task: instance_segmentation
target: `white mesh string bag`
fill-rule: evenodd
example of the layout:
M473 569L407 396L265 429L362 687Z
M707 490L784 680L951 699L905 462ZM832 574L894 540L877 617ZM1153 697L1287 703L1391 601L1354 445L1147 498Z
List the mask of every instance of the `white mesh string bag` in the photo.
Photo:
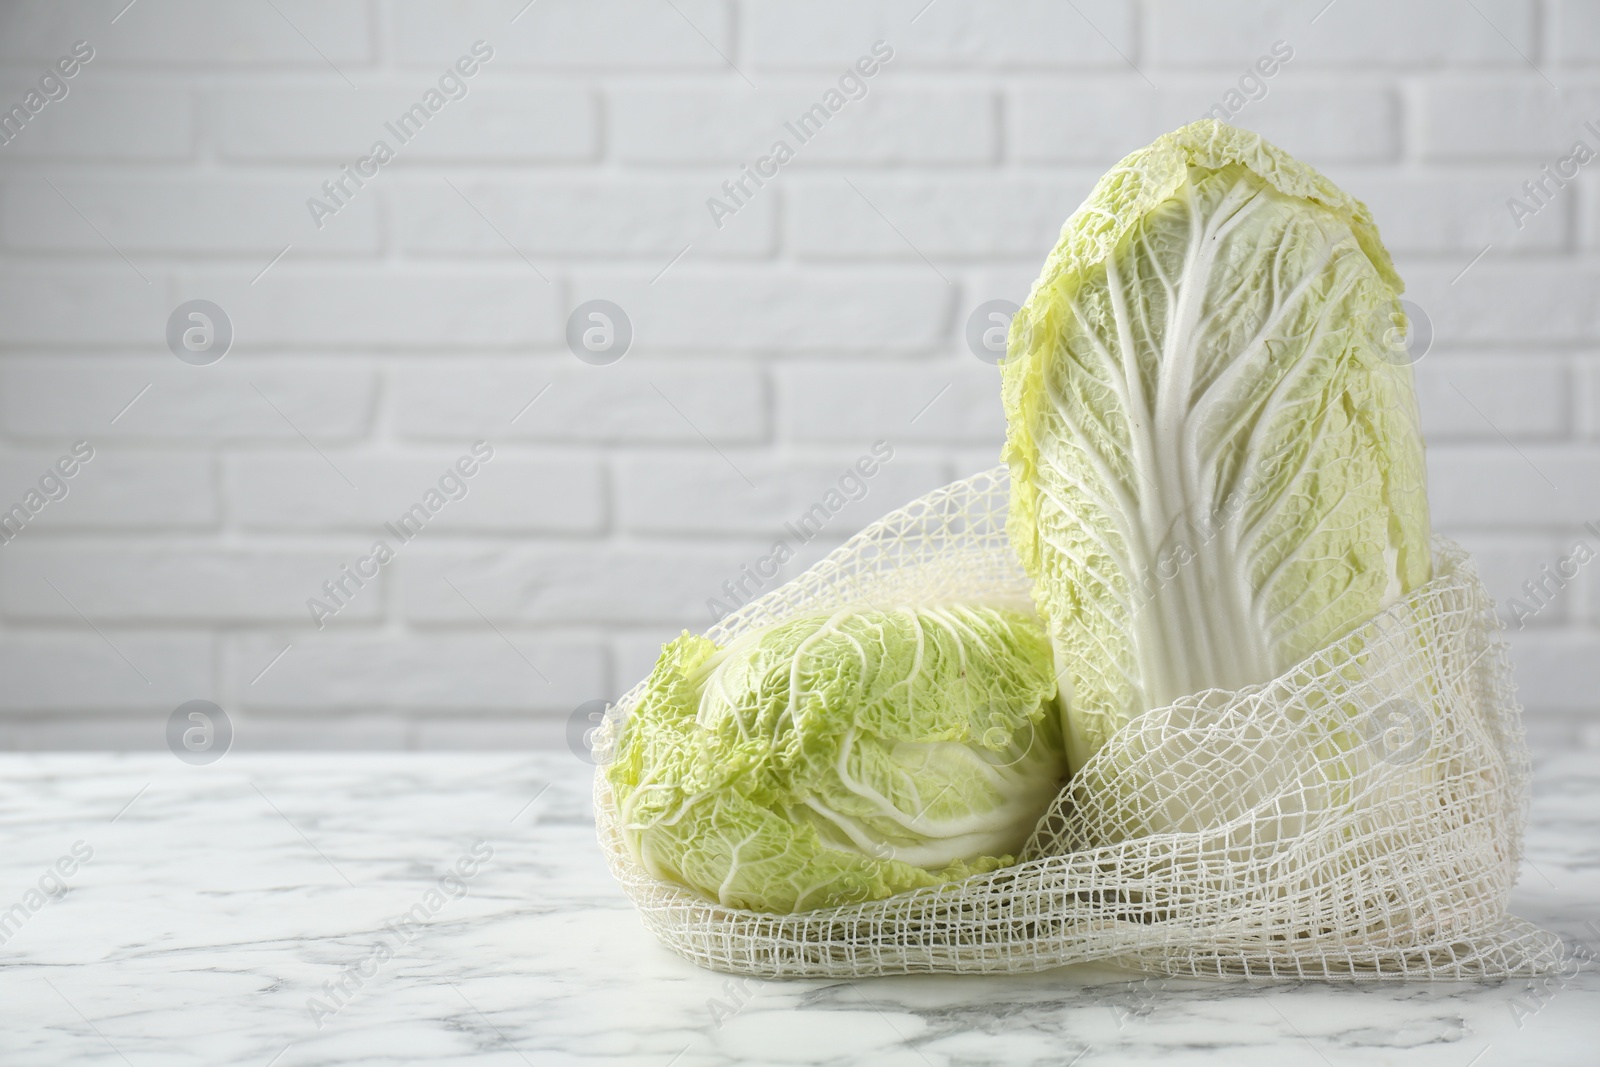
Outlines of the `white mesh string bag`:
M1137 717L1109 740L1058 795L1015 866L873 902L784 915L727 908L650 875L633 860L621 835L604 769L608 750L640 690L638 686L611 709L596 741L597 830L611 869L656 937L687 960L721 971L767 977L858 977L917 972L984 973L1030 971L1098 960L1165 975L1335 979L1492 978L1548 973L1562 960L1559 939L1507 913L1527 815L1529 768L1507 653L1491 603L1464 551L1438 537L1434 578L1375 618L1269 683L1236 692L1206 691ZM1028 582L1005 536L1008 474L999 468L945 486L876 522L808 571L722 620L706 634L719 644L797 616L840 609L959 602L1032 608Z

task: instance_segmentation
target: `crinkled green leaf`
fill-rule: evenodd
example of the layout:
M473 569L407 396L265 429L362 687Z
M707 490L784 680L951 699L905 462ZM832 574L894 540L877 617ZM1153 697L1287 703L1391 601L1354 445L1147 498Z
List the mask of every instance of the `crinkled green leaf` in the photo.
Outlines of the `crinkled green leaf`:
M624 835L646 869L730 906L781 913L870 900L1008 865L1058 791L1065 771L1049 643L1036 619L1013 610L952 606L805 617L744 637L724 649L687 632L667 646L623 726L607 775L617 799Z
M1391 342L1402 286L1364 205L1254 134L1205 119L1161 138L1113 167L1069 221L1012 328L1003 379L1013 491L1009 533L1029 574L1054 647L1068 714L1067 756L1077 769L1129 718L1197 691L1263 683L1368 619L1431 576L1423 455L1410 368Z

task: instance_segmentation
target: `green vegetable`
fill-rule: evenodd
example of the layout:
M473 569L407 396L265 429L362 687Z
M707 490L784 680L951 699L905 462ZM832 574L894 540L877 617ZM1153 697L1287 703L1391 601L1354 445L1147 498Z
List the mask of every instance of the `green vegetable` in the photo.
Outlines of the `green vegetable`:
M1035 618L1010 609L948 606L803 617L744 637L723 648L686 632L667 646L624 725L606 772L616 798L625 839L644 868L728 906L783 913L871 900L1009 865L1062 785L1065 769L1049 642Z
M1270 680L1429 579L1431 565L1423 454L1409 365L1393 344L1402 286L1365 207L1312 169L1247 132L1205 119L1163 137L1114 166L1070 219L1011 330L1002 379L1013 489L1008 532L1033 582L1062 683L1069 763L1075 771L1123 724L1145 711L1208 688L1235 689Z

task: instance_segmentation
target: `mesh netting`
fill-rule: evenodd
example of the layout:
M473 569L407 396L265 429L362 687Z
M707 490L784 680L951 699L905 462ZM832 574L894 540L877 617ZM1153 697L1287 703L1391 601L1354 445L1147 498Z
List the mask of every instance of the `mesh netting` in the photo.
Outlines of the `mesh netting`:
M597 742L596 808L599 836L612 871L660 941L692 962L722 971L761 976L855 977L913 972L1021 972L1098 960L1167 975L1341 979L1488 978L1545 973L1561 962L1559 939L1507 914L1527 814L1528 762L1507 654L1491 604L1466 554L1437 538L1434 579L1353 633L1268 684L1236 692L1208 691L1144 714L1120 730L1075 776L1042 819L1019 863L998 871L873 902L780 916L727 908L650 875L635 863L622 838L604 769L608 747L640 690L636 687L613 708ZM1006 539L1007 475L997 468L942 488L881 519L799 577L727 617L706 634L717 643L803 614L849 608L959 601L1031 607L1029 584Z

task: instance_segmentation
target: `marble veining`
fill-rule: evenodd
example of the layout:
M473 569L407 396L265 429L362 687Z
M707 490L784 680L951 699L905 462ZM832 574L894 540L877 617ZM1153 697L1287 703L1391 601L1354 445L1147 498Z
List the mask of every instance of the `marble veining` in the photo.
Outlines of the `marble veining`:
M1163 980L1093 966L1015 977L912 976L866 981L765 982L699 971L654 944L608 877L593 840L587 766L565 753L505 755L236 755L196 768L164 755L0 756L0 819L8 846L0 860L0 1065L147 1065L632 1064L661 1067L740 1064L1005 1065L1182 1064L1384 1064L1474 1067L1600 1064L1600 979L1588 968L1539 981L1478 984L1266 985ZM1575 753L1540 761L1516 913L1600 950L1600 753Z

